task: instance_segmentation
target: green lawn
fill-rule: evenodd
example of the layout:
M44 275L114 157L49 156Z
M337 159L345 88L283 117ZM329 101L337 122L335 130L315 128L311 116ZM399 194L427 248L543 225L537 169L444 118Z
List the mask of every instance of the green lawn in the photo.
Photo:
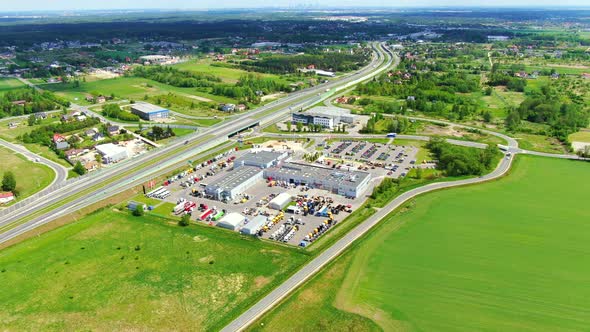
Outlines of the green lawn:
M35 129L48 124L59 122L59 117L57 114L56 116L42 120L37 124L33 126L28 126L28 119L25 118L17 120L0 120L0 138L4 139L11 142L17 142L17 137L25 133L28 133ZM7 125L11 122L19 123L16 128L11 128Z
M510 175L502 179L484 184L436 192L419 197L391 216L337 261L345 260L346 270L320 275L260 321L269 330L283 330L299 326L303 329L318 330L323 312L338 319L335 326L355 326L355 330L373 329L372 323L359 321L357 313L369 318L386 330L451 331L582 331L590 325L590 249L587 245L590 241L590 212L584 208L587 198L585 187L578 184L590 181L589 163L528 156L519 156ZM329 292L316 288L323 283ZM345 273L344 281L340 281L338 273ZM344 310L357 314L344 315Z
M6 286L0 294L0 325L3 330L61 331L66 330L217 330L283 279L308 257L299 251L266 243L231 232L197 225L181 228L165 219L150 216L133 217L127 212L105 210L88 216L81 220L4 250L0 252L0 284Z
M53 170L47 166L29 160L23 156L3 147L0 147L0 179L6 171L11 171L14 173L17 183L17 189L20 193L20 197L21 199L29 196L48 186L53 181L55 174Z
M243 76L249 74L249 72L241 69L222 66L211 66L214 62L210 59L200 59L196 60L192 60L172 66L181 70L185 70L195 72L211 74L220 78L227 83L235 83ZM283 83L288 81L282 79L277 75L261 73L255 73L255 74L265 78L274 78L282 81Z
M16 89L25 87L25 85L17 79L11 78L1 78L0 76L0 92L2 92Z
M137 101L142 100L145 95L152 96L166 94L170 92L188 96L193 96L207 100L212 100L216 102L236 102L231 99L219 96L215 96L207 93L198 91L194 88L179 88L142 78L132 77L123 77L119 78L100 80L89 82L81 82L80 86L75 88L70 84L50 84L40 85L41 88L52 91L61 96L73 102L80 103L86 103L85 98L87 94L94 93L108 95L114 94L116 98L125 99L133 99Z
M550 153L558 153L558 154L566 152L565 147L555 138L542 135L527 134L521 133L517 133L515 136L518 140L520 148L535 151Z

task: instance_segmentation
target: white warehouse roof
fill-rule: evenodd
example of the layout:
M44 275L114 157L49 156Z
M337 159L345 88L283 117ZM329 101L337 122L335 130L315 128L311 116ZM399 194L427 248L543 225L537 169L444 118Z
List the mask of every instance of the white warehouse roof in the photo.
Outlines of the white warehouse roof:
M248 222L241 230L242 233L249 235L253 235L257 233L268 221L267 217L262 215L258 215Z
M228 229L233 230L237 230L238 227L245 219L246 218L239 213L233 212L226 215L221 219L217 225L217 226Z
M104 156L107 157L115 156L119 154L123 154L127 155L127 149L124 147L110 143L99 145L95 147L98 152Z
M269 202L269 207L273 209L280 210L284 208L286 206L292 201L292 197L290 194L286 193L281 193L276 197Z

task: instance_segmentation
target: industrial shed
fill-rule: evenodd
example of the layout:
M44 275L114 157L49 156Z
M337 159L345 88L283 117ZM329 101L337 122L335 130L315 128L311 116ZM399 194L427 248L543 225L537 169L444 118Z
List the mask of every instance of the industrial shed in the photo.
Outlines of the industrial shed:
M288 204L292 202L292 197L290 194L286 193L281 193L276 197L269 202L269 207L276 210L281 210L287 206Z
M123 147L110 143L101 145L97 145L95 148L99 154L101 154L103 158L103 162L106 164L118 162L119 161L128 158L127 148Z
M245 220L245 217L239 213L234 212L228 214L221 219L217 225L219 227L231 230L236 231L241 223Z
M268 217L261 215L259 215L255 217L250 221L241 229L241 233L248 235L254 235L264 227L268 221Z

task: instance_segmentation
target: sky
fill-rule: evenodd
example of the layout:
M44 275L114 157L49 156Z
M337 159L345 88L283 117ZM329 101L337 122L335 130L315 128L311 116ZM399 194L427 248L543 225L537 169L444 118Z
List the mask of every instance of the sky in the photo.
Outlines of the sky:
M564 7L589 6L590 2L586 0L564 0L560 1L548 0L493 0L485 1L459 0L220 0L99 0L0 0L0 11L63 10L123 9L208 9L231 8L278 7L298 8L303 7L419 7L427 6L432 7L465 6L507 7L522 6L559 6Z

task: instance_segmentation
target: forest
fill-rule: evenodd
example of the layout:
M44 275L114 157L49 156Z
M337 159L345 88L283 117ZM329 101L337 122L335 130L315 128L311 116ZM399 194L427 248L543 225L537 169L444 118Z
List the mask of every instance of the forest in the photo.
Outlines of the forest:
M437 164L437 168L445 172L446 175L451 176L481 175L493 169L495 166L494 162L500 154L496 146L490 145L485 149L470 148L453 145L438 137L434 137L428 142L426 146L430 151L434 159L438 160Z
M69 107L69 103L50 92L39 92L31 88L24 88L5 92L0 95L0 118L11 116L17 116L55 110L64 107Z

